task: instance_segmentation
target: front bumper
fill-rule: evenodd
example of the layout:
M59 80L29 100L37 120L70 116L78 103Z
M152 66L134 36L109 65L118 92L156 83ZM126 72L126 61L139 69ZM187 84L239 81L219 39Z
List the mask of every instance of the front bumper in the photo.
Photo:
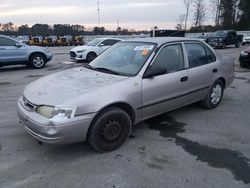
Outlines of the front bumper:
M18 101L17 108L17 112L20 119L20 122L24 127L29 134L38 140L45 143L56 144L62 144L80 142L85 141L87 136L88 129L92 121L96 114L96 113L89 114L75 117L71 119L64 120L59 122L51 121L51 120L40 115L35 111L27 110L25 106L21 97Z
M223 42L216 42L212 41L214 42L209 42L209 45L213 47L223 47Z
M70 59L73 61L77 61L86 60L86 54L84 53L78 53L71 51L70 54Z
M47 62L51 60L53 57L52 53L46 53L46 56Z

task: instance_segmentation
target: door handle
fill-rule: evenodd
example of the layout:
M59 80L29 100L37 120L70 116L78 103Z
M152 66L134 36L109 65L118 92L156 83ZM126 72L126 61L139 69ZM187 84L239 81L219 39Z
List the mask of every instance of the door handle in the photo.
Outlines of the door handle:
M186 77L183 77L179 80L182 82L184 82L188 80L188 76L184 76Z
M218 69L216 68L212 70L213 73L217 73L218 71Z

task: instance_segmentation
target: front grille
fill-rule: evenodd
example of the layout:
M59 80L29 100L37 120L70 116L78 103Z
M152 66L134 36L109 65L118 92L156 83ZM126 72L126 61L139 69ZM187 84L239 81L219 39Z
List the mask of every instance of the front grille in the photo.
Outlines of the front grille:
M37 106L32 103L29 101L24 97L23 98L23 103L25 108L29 110L34 110Z
M70 53L70 57L74 57L72 58L76 57L76 53L71 51Z

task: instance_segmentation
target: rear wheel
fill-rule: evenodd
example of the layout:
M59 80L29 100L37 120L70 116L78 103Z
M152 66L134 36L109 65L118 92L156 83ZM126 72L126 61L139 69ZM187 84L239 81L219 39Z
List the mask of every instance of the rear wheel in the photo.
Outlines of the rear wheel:
M106 152L114 150L121 146L127 139L130 133L132 126L131 120L128 114L124 111L119 108L113 107L112 107L103 111L97 116L92 124L88 133L88 139L87 137L88 142L92 147L94 149L97 151L102 152Z
M246 63L244 61L240 61L240 67L245 68L246 68Z
M29 65L36 69L39 69L44 67L46 63L46 60L44 56L40 54L35 54L33 55L32 55L29 61Z
M206 108L208 109L212 109L217 107L220 103L222 99L224 91L224 84L222 80L216 80L210 90L206 97L202 102L201 100L201 105Z
M94 60L97 56L96 53L92 52L90 52L88 53L86 58L88 62L90 62Z

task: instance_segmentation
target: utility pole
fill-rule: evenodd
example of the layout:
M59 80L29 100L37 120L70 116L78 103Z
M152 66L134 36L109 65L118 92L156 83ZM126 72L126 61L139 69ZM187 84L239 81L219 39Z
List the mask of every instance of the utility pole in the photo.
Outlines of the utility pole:
M121 27L119 25L119 18L117 21L117 28Z
M97 4L98 18L98 25L100 28L100 4L99 0L98 0Z

